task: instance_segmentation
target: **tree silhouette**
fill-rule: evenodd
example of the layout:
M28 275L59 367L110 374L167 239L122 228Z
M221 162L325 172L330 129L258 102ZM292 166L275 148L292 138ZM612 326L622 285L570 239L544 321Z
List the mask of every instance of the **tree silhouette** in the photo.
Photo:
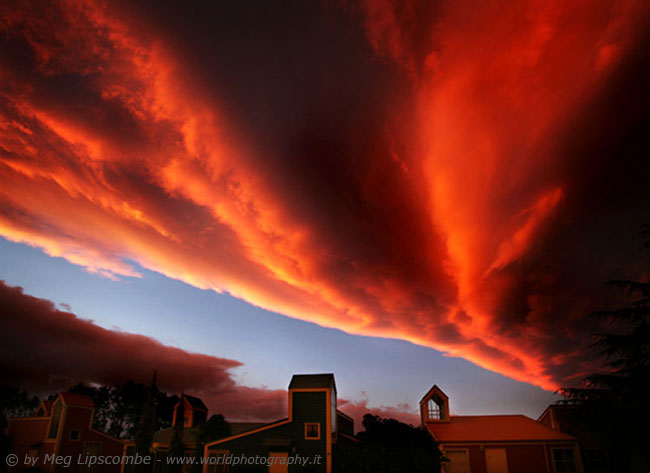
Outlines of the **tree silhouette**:
M154 434L156 430L156 414L155 401L157 390L157 374L154 372L147 398L145 403L135 437L135 443L136 453L143 456L147 456L151 454L152 443ZM137 464L135 471L138 473L148 473L151 469L151 465Z
M114 386L101 386L97 387L79 383L67 391L92 397L95 405L95 412L93 420L93 427L121 439L131 439L135 437L142 413L150 391L147 385L130 380ZM174 406L178 403L179 398L176 394L170 395L157 389L154 394L156 422L157 428L165 428L171 426Z
M168 454L172 457L177 458L185 457L185 446L183 440L185 416L185 398L182 394L176 411L175 423L173 427L173 433ZM182 470L182 464L174 462L169 467L168 471L171 473L180 473Z
M433 473L440 471L440 465L441 455L436 443L426 430L409 425L393 419L386 419L366 413L363 418L363 425L365 430L357 434L358 443L354 445L337 445L334 460L335 472L340 473L416 473L422 472Z
M0 458L4 459L10 452L11 445L9 436L5 432L10 418L15 417L32 415L40 402L39 398L35 396L31 396L24 390L14 386L0 385ZM6 472L8 467L5 461L0 462L0 472Z
M205 444L212 441L227 437L231 435L231 427L222 414L212 415L207 421L198 426L198 431L196 435L196 447L193 454L196 459L190 470L193 473L201 473L203 469L199 459L203 456Z
M32 415L41 402L37 396L32 396L24 390L14 386L0 385L0 433L8 426L9 418Z
M650 462L644 441L650 416L648 400L650 396L650 283L645 281L615 280L607 284L622 291L627 301L617 308L595 312L592 316L602 320L608 328L607 332L597 334L592 346L603 360L603 371L592 374L583 379L580 387L564 388L559 391L579 407L583 421L607 441L614 456L622 456L621 452L633 450L636 454L645 455L647 466ZM641 234L645 240L642 246L650 249L650 223L642 227ZM620 471L626 471L624 463L619 465Z

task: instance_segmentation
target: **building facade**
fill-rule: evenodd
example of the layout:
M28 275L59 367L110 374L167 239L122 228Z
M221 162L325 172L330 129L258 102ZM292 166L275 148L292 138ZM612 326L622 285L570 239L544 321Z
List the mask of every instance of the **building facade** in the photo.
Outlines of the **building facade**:
M558 402L549 406L538 418L539 422L555 430L575 436L579 440L585 473L647 473L650 469L647 452L642 442L636 443L629 441L630 432L621 434L617 429L609 428L607 424L591 409L578 403L569 400Z
M92 427L95 406L91 398L84 395L69 393L62 393L53 401L43 401L33 416L10 419L7 431L11 444L11 452L18 456L19 463L15 467L11 467L9 471L21 471L26 470L53 473L120 473L121 463L116 460L122 457L123 442ZM95 464L87 458L100 456L115 458L116 464Z
M333 374L317 374L315 375L294 375L288 388L288 417L277 421L244 431L216 441L206 444L204 454L207 463L204 468L204 473L216 473L245 471L255 472L284 473L296 471L307 473L332 473L332 448L334 444L353 440L353 419L337 410L337 395Z
M460 416L450 415L449 398L441 389L434 385L425 395L420 402L420 413L422 426L428 430L439 444L446 461L443 468L448 473L583 473L580 451L577 439L571 435L555 430L523 415L498 415Z

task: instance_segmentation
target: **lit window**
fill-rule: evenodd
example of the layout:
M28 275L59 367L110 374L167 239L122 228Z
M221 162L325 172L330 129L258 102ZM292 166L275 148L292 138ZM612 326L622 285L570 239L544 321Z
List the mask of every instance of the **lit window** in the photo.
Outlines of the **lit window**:
M320 439L320 423L305 423L305 439L317 440Z
M573 449L553 449L553 457L555 469L556 473L577 473L575 458Z
M80 437L80 430L76 429L72 429L69 434L69 440L74 441L78 441Z

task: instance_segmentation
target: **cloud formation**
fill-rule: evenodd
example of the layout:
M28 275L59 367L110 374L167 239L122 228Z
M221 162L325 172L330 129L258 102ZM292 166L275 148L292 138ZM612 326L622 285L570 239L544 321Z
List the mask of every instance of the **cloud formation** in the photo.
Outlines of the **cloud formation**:
M158 384L161 389L177 393L187 391L201 395L213 412L222 412L230 418L271 420L286 415L287 391L242 386L234 381L230 369L243 365L239 361L194 353L164 345L149 337L104 329L71 313L57 310L52 302L24 294L20 287L10 287L0 280L0 302L4 313L0 321L0 365L3 383L22 386L35 392L48 393L66 389L79 382L113 385L132 380L148 384L154 371L158 371Z
M412 408L409 404L400 404L396 406L383 406L372 407L368 406L368 397L358 401L351 401L344 399L338 399L338 405L339 409L354 419L355 423L355 430L358 431L363 428L363 419L364 415L369 414L381 417L387 419L396 419L402 422L416 426L420 426L420 417L416 408Z
M360 334L402 338L471 360L481 366L552 390L592 367L582 356L586 335L594 328L584 314L607 299L597 293L602 281L637 269L627 239L650 212L643 134L647 131L647 2L549 2L483 3L365 1L358 5L298 2L283 11L265 2L249 8L225 3L188 11L175 2L148 4L64 0L41 7L26 1L0 6L0 236L37 247L108 278L140 277L130 261L195 286L227 293L279 313Z
M48 394L67 389L79 382L114 385L130 380L147 384L155 370L160 389L175 393L187 392L201 396L213 413L223 413L229 420L260 421L273 421L287 416L287 391L247 386L237 383L229 370L243 365L235 360L200 354L165 345L149 337L102 328L67 311L58 310L52 302L25 294L21 287L10 287L0 280L0 305L3 309L3 316L0 321L0 383L24 387L31 391ZM417 420L408 405L369 407L366 397L362 402L339 399L339 407L354 418L358 428L364 414L368 412L385 417L392 417L412 423Z

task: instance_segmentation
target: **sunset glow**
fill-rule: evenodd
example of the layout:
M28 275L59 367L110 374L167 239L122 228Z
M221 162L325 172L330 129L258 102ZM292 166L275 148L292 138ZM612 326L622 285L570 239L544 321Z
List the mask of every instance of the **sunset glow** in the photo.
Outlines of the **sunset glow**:
M582 375L594 362L581 353L591 329L584 317L598 301L582 298L584 286L596 287L609 277L604 271L626 255L604 254L588 222L607 217L605 211L630 216L619 238L627 238L648 203L640 202L635 215L624 195L606 186L607 166L616 156L599 156L590 141L596 132L615 141L635 115L611 116L616 107L607 101L610 84L634 69L630 59L646 42L648 2L442 2L434 7L412 1L366 0L359 9L341 1L323 6L333 38L333 54L310 50L318 41L295 45L297 62L307 57L306 76L285 58L252 49L254 31L231 33L242 41L230 50L218 39L202 44L191 28L172 30L162 14L149 16L136 7L81 0L60 1L43 8L0 6L0 32L4 40L0 70L0 236L39 248L103 277L121 280L141 276L135 264L196 287L226 293L279 314L356 334L397 338L445 352L520 381L553 390ZM234 361L220 358L217 370L225 383L234 382L224 373ZM601 205L599 191L622 197Z

